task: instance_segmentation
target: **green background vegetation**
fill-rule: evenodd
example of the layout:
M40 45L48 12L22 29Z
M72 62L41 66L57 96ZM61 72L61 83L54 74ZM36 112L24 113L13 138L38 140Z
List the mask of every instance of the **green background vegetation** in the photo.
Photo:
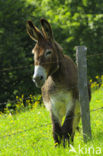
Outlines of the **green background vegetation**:
M33 67L33 57L31 53L32 48L35 44L29 37L26 32L26 21L31 19L35 24L37 26L40 28L40 18L45 18L51 23L55 38L62 46L66 54L72 57L75 62L75 46L80 45L85 45L88 49L87 53L88 57L87 56L88 66L88 77L94 79L96 75L103 75L103 2L100 0L92 0L94 1L86 0L27 0L0 0L0 103L5 101L14 100L16 96L20 96L24 93L24 98L29 96L31 94L37 94L41 92L35 88L35 86L32 81Z

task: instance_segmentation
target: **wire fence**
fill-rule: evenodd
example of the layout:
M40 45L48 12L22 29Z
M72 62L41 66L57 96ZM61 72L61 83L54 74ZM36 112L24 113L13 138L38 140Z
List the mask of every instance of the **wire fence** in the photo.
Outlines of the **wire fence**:
M22 133L33 130L37 128L46 127L49 125L51 125L51 123L45 123L47 124L43 124L40 126L34 126L28 129L18 131L18 132L13 133L6 135L0 136L1 140L2 138L11 137ZM94 112L99 110L103 110L103 107L99 107L101 108L97 108L90 110L90 112ZM76 115L72 117L67 118L69 119L74 118L79 116L77 115ZM81 115L80 114L80 116L81 116Z
M28 67L33 66L32 64L25 66L14 67L14 68L12 67L11 68L4 68L3 70L0 70L0 72L7 72L7 71L11 71L11 70L17 70L17 69L25 69L25 68L28 68ZM11 87L14 87L19 82L19 80L17 80L11 85ZM100 55L103 55L103 53L100 54L87 55L87 57L91 57L91 56L100 56ZM8 104L8 102L1 102L0 105L7 105ZM23 76L23 79L28 77L27 76L30 76L30 73L25 75L25 77ZM15 102L16 104L17 100L10 100L11 103ZM23 100L27 100L27 99L30 99L30 97L27 97L24 99ZM71 88L68 88L68 90L70 90L76 87L71 87ZM48 62L48 63L46 63L46 64L55 63L55 62ZM44 63L45 64L45 63ZM10 88L9 88L10 89Z
M14 67L10 67L1 69L0 72L4 72L13 71L24 69L26 69L30 67L31 66L33 66L33 64L28 64L30 65L25 65ZM103 56L103 53L98 53L100 54L95 54L87 55L87 58L95 56ZM11 87L14 87L19 81L20 80L16 80L16 81L12 83ZM25 78L23 74L23 79L26 78L28 77L26 76L30 76L30 72L28 75L26 72ZM55 60L54 62L50 62L44 63L42 64L48 64L53 63L51 64L56 63ZM8 102L4 102L0 103L0 105L6 105L7 103ZM62 61L61 59L60 62ZM11 101L14 102L16 101ZM9 89L10 89L10 88L9 87ZM70 87L70 89L71 89L71 88Z
M9 103L16 103L20 100L7 100L9 101L1 102L0 105L7 105ZM77 85L76 85L72 87L67 88L69 87L65 88L69 91L74 89L77 88ZM28 97L21 99L24 101L32 98L29 96ZM54 89L60 89L62 88L58 86ZM17 82L18 82L18 81L17 80ZM63 92L63 89L62 90ZM65 91L65 90L64 89L64 91ZM34 102L35 102L35 101L34 100Z
M40 126L35 127L37 126L35 126L31 128L23 130L10 134L2 136L0 136L0 138L4 138L9 137L22 133L33 130L36 128L45 127L51 124L52 123L47 123ZM16 70L29 68L29 67L34 65L32 64L28 64L30 65L22 66L13 67L5 68L1 69L0 72L4 72L13 71L14 70L15 71ZM103 53L99 53L101 54L95 54L87 55L87 58L97 56L102 56L103 54ZM89 111L91 112L100 111L98 110L103 110L103 107L98 107L100 108L95 108ZM7 102L1 102L0 105L6 105L9 103ZM13 103L14 102L15 103L19 102L17 101L19 100L13 100L9 102ZM25 100L30 99L30 97L27 97L22 100ZM55 63L57 62L49 62L45 64ZM73 86L72 88L68 88L69 90L73 89ZM73 116L73 118L78 116L79 115L75 116L77 115Z

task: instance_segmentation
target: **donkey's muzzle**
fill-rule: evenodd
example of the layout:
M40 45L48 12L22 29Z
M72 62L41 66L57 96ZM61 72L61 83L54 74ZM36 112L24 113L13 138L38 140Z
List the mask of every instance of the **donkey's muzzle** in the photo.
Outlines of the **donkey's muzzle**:
M33 82L35 83L36 87L41 88L44 82L44 79L42 75L38 75L38 76L33 77Z

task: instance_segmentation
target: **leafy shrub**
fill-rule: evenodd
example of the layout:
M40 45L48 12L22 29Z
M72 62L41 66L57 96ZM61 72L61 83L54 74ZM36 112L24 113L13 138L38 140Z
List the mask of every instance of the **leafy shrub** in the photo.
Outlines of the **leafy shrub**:
M42 100L41 95L35 96L29 95L29 97L25 99L24 96L23 94L21 97L16 96L16 101L14 105L13 103L13 107L11 102L8 102L4 110L4 113L8 114L11 113L19 113L19 112L28 110L35 109L37 106L42 104Z

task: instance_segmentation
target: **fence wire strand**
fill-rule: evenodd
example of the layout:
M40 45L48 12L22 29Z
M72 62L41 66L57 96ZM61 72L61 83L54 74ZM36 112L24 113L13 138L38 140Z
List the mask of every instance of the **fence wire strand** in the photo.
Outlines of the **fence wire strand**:
M29 64L29 65L24 66L26 65L22 66L12 67L0 69L0 72L13 71L21 69L26 69L30 67L31 66L33 66L33 64ZM87 58L94 56L99 56L103 55L103 53L99 53L101 54L97 54L87 55ZM57 62L55 61L53 62L42 63L43 65L54 64ZM62 62L61 59L60 62Z
M51 123L46 123L48 124L44 124L42 125L37 127L35 126L31 128L23 130L10 134L2 136L0 136L0 138L4 138L13 136L19 134L29 131L33 130L37 128L45 127L49 125L51 125Z
M47 123L45 124L44 124L40 126L35 126L31 128L19 131L20 132L17 132L10 134L2 136L0 136L0 138L4 138L14 136L18 134L19 134L29 131L33 130L37 128L45 127L49 125L51 125L51 123ZM94 112L100 110L102 110L103 108L103 107L99 107L101 108L97 108L90 110L90 112ZM67 118L69 119L74 118L79 116L77 115L75 115L72 117ZM81 118L81 113L80 116Z

